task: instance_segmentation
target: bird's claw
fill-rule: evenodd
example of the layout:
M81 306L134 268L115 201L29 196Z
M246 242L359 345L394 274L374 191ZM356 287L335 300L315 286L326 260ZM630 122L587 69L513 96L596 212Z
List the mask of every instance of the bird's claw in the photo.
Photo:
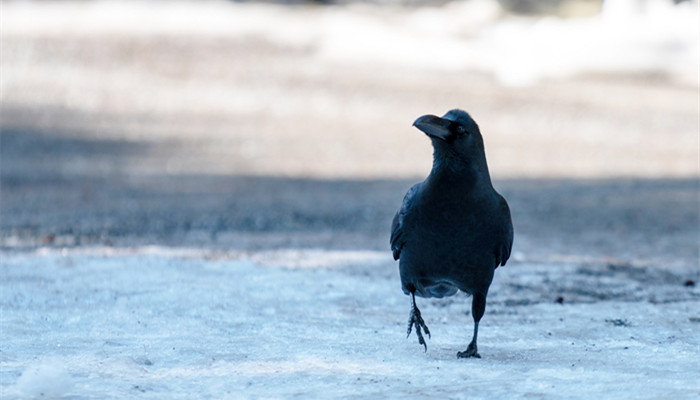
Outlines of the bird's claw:
M458 352L457 355L458 358L481 358L477 351L477 347L475 343L471 342L466 350L461 352Z
M410 335L414 324L416 328L416 336L417 334L419 344L424 346L425 351L427 351L427 345L424 339L421 329L430 337L430 332L427 326L421 316L420 311L416 306L412 307L409 319L407 333L407 339Z

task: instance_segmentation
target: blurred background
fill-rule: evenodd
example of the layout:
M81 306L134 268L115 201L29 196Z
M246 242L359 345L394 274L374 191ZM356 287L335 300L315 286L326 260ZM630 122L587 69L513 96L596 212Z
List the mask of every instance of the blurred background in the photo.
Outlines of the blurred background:
M4 250L89 245L112 246L195 246L235 252L291 247L388 250L389 224L407 189L428 174L433 156L429 140L410 126L417 116L460 108L469 111L481 127L494 184L511 204L516 232L515 260L592 259L670 265L698 265L699 215L699 18L697 1L643 0L530 0L245 2L209 1L2 1L0 120L0 244Z

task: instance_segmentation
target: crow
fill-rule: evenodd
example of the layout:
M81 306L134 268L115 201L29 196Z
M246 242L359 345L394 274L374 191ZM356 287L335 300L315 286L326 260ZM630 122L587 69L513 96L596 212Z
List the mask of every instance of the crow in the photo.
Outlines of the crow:
M398 261L403 292L411 297L411 308L408 326L407 338L414 325L419 343L428 351L421 329L430 337L430 333L416 304L415 296L440 298L453 295L460 290L472 296L473 337L466 350L457 354L459 358L480 357L477 348L478 325L485 311L487 293L497 267L505 265L510 256L513 240L513 228L509 207L505 199L493 188L488 170L483 140L478 126L467 112L454 108L442 117L426 115L420 117L412 124L430 138L434 149L432 170L426 180L411 187L405 196L401 207L393 218L390 241L394 259Z

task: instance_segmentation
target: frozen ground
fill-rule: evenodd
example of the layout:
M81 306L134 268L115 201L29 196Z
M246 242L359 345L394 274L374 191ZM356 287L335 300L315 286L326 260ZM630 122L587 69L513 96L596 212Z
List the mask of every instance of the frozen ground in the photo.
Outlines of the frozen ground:
M0 379L3 399L60 397L81 399L142 398L444 398L695 399L699 396L700 289L683 284L689 279L697 280L697 269L647 269L629 265L584 263L535 264L517 261L498 270L480 332L480 359L456 359L456 352L465 348L472 330L467 298L459 295L442 301L419 301L432 335L425 353L414 337L404 338L409 302L400 290L396 269L387 252L328 252L320 250L282 250L266 253L233 254L156 248L129 250L94 249L61 252L7 253L2 255Z

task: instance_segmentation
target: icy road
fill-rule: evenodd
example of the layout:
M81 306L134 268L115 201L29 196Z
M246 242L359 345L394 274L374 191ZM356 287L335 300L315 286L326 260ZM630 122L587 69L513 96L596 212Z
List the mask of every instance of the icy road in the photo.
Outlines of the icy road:
M463 294L439 301L420 299L421 310L433 334L425 353L414 337L405 338L410 299L401 293L396 267L388 252L290 250L234 254L144 248L133 251L101 249L2 254L0 290L0 388L3 399L30 398L110 399L115 398L191 399L196 398L338 398L603 399L697 399L700 391L700 306L700 291L686 280L696 278L697 270L646 269L625 264L568 262L538 265L517 260L497 272L480 333L481 359L458 359L455 354L466 347L472 331L468 300Z

